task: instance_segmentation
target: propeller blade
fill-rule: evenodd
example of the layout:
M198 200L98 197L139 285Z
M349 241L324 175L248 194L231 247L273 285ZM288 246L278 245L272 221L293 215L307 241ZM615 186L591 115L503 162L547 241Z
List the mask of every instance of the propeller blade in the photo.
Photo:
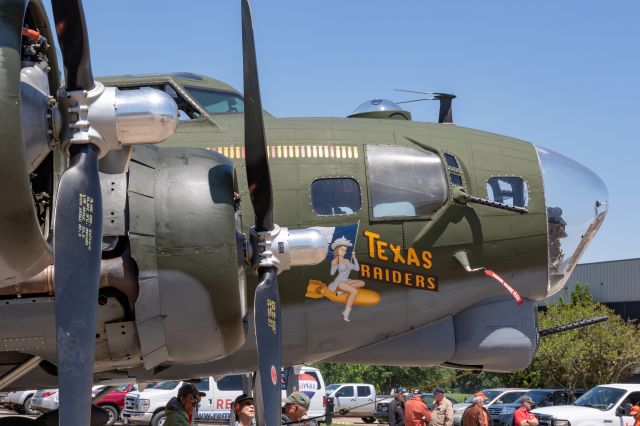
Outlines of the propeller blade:
M274 426L281 425L281 314L277 275L277 269L273 267L264 267L259 270L260 283L256 289L254 304L254 321L257 343L257 350L259 366L257 386L260 388L257 393L257 404L258 426Z
M56 30L65 69L65 84L68 91L77 90L91 90L94 86L94 79L92 73L87 28L81 0L52 0L52 6Z
M255 215L255 225L256 231L271 231L274 227L272 209L273 199L263 119L258 76L257 64L251 14L248 0L242 0L242 27L244 78L244 114L245 136L245 160L249 191Z
M89 424L92 401L91 394L95 347L96 313L100 272L102 229L102 205L98 166L98 148L91 144L70 146L70 166L63 174L60 181L56 204L54 245L56 290L55 294L60 420L60 424L67 426L85 426Z

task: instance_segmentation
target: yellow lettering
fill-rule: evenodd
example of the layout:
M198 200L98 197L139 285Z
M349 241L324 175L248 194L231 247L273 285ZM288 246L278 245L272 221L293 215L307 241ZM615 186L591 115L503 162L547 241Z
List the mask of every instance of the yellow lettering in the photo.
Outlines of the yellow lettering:
M435 277L428 277L427 279L428 285L427 289L434 290L436 287L436 281Z
M424 280L424 276L420 275L415 275L415 282L416 280L415 286L417 287L424 288L425 285Z
M367 230L363 231L363 235L368 239L368 250L370 259L375 257L374 252L374 248L375 240L380 238L380 235L376 233L371 232Z
M412 276L414 276L410 273L405 272L404 275L404 281L405 285L410 286L412 286Z
M393 270L392 273L393 283L397 284L401 284L402 282L402 274L398 271Z
M388 258L385 253L385 249L384 248L388 246L387 242L381 240L377 240L379 241L376 241L376 249L378 259L387 261L389 259Z
M401 253L402 247L399 245L389 244L389 247L391 251L392 251L394 255L393 260L394 263L400 263L405 264L406 262L404 258Z
M389 269L386 269L385 267L385 281L387 281L388 283L389 279Z
M373 276L375 280L383 281L382 280L382 270L380 267L374 266L373 269Z
M422 252L423 268L429 270L432 266L432 260L431 262L432 256L432 252L426 250Z
M361 264L360 267L360 276L364 278L370 278L370 269L369 265L363 264Z
M416 252L414 248L412 247L411 246L408 250L407 255L407 264L416 266L420 266L420 263Z

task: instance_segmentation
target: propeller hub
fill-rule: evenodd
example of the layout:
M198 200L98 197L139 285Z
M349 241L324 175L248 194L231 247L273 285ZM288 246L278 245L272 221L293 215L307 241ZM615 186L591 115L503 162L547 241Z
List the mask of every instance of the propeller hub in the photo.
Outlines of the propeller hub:
M70 145L91 143L99 148L99 158L104 157L108 152L118 150L123 146L135 144L152 144L161 142L173 135L178 123L178 112L176 103L168 94L159 90L148 88L129 90L121 90L111 87L106 87L97 81L91 90L76 90L68 91L64 88L59 89L58 98L63 121L62 136L62 149L68 154Z
M257 232L252 227L250 237L252 250L251 255L251 263L254 269L271 266L276 267L279 273L294 266L314 265L320 263L326 258L328 251L328 244L326 239L319 230L312 229L292 230L275 224L272 231Z

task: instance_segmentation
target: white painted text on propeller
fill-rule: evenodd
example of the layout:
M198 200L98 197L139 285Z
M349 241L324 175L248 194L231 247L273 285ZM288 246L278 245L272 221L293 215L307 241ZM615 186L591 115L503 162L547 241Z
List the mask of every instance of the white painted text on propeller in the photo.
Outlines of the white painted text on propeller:
M94 216L94 198L80 192L78 203L78 237L82 239L86 247L91 251L91 247L93 238L91 226L93 224Z
M276 312L276 305L275 300L271 299L267 299L266 304L267 302L267 320L268 326L273 330L271 331L275 334L277 333Z

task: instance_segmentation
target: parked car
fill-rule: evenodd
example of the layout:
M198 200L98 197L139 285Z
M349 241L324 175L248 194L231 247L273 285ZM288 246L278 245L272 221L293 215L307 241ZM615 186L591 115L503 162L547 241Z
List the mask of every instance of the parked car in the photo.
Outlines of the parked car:
M45 413L57 409L59 404L58 395L58 389L42 389L37 391L36 391L32 399L31 406L32 409L40 413Z
M159 426L163 424L165 418L164 407L171 398L176 396L179 388L184 382L174 380L161 382L140 392L134 391L125 396L125 406L121 414L121 419L124 424ZM206 421L223 421L228 420L232 403L235 398L242 393L242 386L241 375L230 375L217 380L212 377L202 377L196 387L207 395L202 398L197 418ZM326 399L324 382L319 369L303 366L298 376L299 390L309 396L311 403L308 413L308 417L325 416ZM287 390L283 390L283 398Z
M490 406L494 404L505 404L512 403L519 397L530 389L518 388L494 388L492 389L485 389L481 391L487 398L484 405L488 408ZM471 405L474 396L471 396L466 400L453 406L454 413L453 418L453 422L454 426L462 426L462 416L467 407Z
M345 417L359 417L366 423L372 423L376 421L373 415L375 410L376 396L375 388L372 384L356 383L339 383L326 386L326 393L328 397L333 399L334 414L338 414Z
M115 390L103 396L93 403L105 410L109 415L109 420L106 426L112 426L119 419L120 413L124 406L125 395L130 391L138 389L136 384L127 384L118 386ZM43 389L36 392L33 397L31 405L32 409L41 413L45 413L57 409L59 404L58 395L58 389ZM92 387L92 397L94 397L108 386L102 385Z
M540 426L580 426L603 425L634 425L634 418L628 415L632 405L640 405L640 384L605 384L593 388L576 400L573 405L537 408L532 411L538 419Z
M6 397L6 401L10 406L13 410L20 414L27 414L34 415L39 413L31 409L31 404L32 398L36 391L37 390L28 390L26 391L21 391L9 392Z
M383 397L381 396L378 403L376 405L376 410L373 415L374 419L378 420L381 423L388 423L388 406L394 396ZM432 394L425 393L420 395L423 400L430 410L434 402L434 398ZM445 397L453 404L458 404L457 400L448 396L445 393ZM414 396L412 395L408 395L407 398Z
M112 426L120 417L120 412L124 409L125 399L128 392L134 391L138 391L138 385L134 383L117 386L117 388L95 401L95 404L99 407L103 408L109 415L109 420L106 426ZM95 394L103 389L94 389ZM100 387L104 389L104 386Z
M488 408L492 426L513 426L513 416L516 409L520 407L522 398L526 396L530 397L533 401L534 407L543 407L572 404L577 396L581 395L585 392L578 389L574 395L564 389L535 389L526 392L512 403L508 404L494 404Z

